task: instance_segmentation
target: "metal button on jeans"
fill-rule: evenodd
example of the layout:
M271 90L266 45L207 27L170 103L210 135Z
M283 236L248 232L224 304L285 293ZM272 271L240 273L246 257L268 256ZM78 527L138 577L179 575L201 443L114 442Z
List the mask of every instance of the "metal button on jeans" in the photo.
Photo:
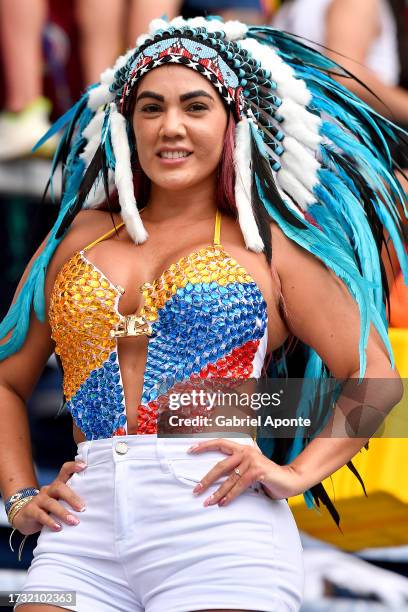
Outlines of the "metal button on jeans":
M115 447L116 452L123 455L127 453L128 451L128 444L125 442L118 442Z

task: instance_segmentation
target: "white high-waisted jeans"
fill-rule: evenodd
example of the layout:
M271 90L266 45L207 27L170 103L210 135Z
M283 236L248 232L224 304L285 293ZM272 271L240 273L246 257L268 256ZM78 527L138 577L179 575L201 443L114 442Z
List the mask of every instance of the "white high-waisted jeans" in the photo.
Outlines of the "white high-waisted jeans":
M211 438L186 437L158 438L156 434L122 436L79 443L75 460L87 462L87 468L73 475L68 482L86 504L85 512L77 512L64 500L59 501L80 519L79 525L73 527L62 522L62 530L55 532L46 526L42 528L24 586L26 591L76 591L76 605L64 605L67 609L84 612L188 612L213 609L250 610L265 612L294 612L300 609L303 590L303 571L302 548L297 528L286 500L271 500L257 482L223 508L217 505L204 507L203 502L229 475L223 476L199 496L193 496L192 489L215 464L227 456L221 451L205 451L196 456L185 452L193 443ZM251 437L230 437L234 442L253 445Z

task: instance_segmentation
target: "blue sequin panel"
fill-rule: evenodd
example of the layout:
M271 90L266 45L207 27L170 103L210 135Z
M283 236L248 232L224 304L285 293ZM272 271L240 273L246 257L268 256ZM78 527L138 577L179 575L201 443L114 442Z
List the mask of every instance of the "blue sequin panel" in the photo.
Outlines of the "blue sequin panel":
M152 325L155 335L149 340L142 399L144 405L165 393L177 382L185 381L194 373L199 373L202 368L229 354L232 350L251 340L261 339L264 334L267 323L267 310L266 303L255 283L231 283L225 287L213 282L209 283L188 284L168 300L158 314L158 318Z
M124 395L121 380L117 352L113 351L101 367L91 371L90 375L77 392L66 405L76 424L85 435L88 440L112 437L115 430L119 427L124 427L126 423L126 416L124 404Z

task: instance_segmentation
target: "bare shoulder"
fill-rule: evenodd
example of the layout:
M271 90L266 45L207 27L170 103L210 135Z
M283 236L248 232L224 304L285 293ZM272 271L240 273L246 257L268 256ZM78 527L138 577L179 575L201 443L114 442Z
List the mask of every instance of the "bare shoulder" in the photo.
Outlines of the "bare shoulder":
M48 300L58 274L64 264L77 252L81 250L90 243L114 227L110 213L106 211L94 210L82 210L77 214L68 230L59 244L54 253L47 270L46 283L46 297L48 302ZM114 214L113 217L116 225L120 225L121 219L120 214Z
M91 209L86 209L79 212L74 219L69 230L64 238L65 242L79 243L79 248L83 248L87 243L92 241L100 236L100 234L108 231L114 227L112 217L117 226L122 220L120 214L116 213L112 215L107 211Z
M57 267L59 267L76 252L82 249L90 243L114 227L110 213L106 211L96 210L82 210L77 214L68 230L56 250L53 263ZM122 219L119 214L113 214L114 223L118 226Z

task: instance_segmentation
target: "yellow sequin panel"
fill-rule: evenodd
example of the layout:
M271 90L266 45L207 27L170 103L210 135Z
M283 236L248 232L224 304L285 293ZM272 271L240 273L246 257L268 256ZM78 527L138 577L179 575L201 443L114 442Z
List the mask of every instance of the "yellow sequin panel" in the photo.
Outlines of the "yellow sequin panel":
M233 282L246 283L254 282L252 277L227 253L221 245L211 245L192 253L173 264L154 282L143 287L144 306L140 314L150 321L155 321L158 316L158 312L179 288L185 287L187 284L210 283L214 281L223 286Z
M56 353L60 356L64 371L64 380L63 385L65 397L69 401L86 380L93 369L100 367L116 347L116 340L110 337L110 331L118 322L120 318L115 307L118 293L105 277L82 257L81 253L77 253L62 267L56 279L51 296L49 314L49 319L53 338L56 344Z

